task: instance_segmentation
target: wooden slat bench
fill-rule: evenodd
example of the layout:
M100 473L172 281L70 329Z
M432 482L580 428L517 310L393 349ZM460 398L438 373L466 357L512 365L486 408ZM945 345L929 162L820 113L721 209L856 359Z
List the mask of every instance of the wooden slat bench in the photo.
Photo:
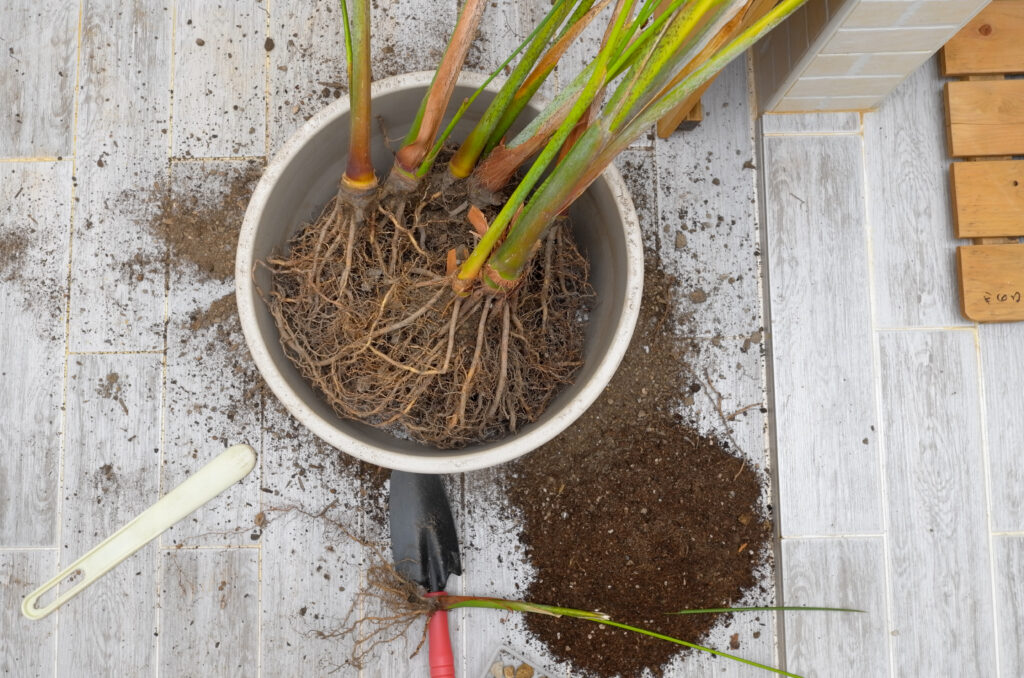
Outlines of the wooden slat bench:
M949 166L955 237L973 239L974 244L957 248L957 272L963 316L977 322L1024 321L1024 245L1017 242L1024 233L1024 161L1013 158L1024 154L1024 79L1006 79L1007 75L1024 73L1024 3L1019 0L995 0L948 42L941 53L943 75L963 78L947 83L945 93L949 154L959 160Z

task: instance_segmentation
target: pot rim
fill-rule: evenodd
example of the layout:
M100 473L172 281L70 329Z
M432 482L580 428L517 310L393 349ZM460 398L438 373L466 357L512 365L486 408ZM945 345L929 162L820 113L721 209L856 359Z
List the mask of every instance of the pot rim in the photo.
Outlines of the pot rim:
M450 473L470 471L505 463L539 447L559 434L581 415L599 396L620 364L630 340L639 314L643 280L643 249L639 223L627 188L619 172L611 164L601 175L614 198L626 239L626 283L622 309L613 328L613 338L593 374L576 395L548 419L526 432L512 434L476 450L437 450L433 452L413 454L366 443L338 429L303 401L291 388L269 352L261 334L256 317L256 304L261 302L252 277L257 226L270 194L282 171L298 155L315 131L349 112L348 99L343 97L317 112L291 136L269 162L252 195L241 227L235 263L235 289L241 327L252 358L267 384L289 412L315 435L343 452L373 464L404 471L424 473ZM391 77L372 83L371 97L391 92L428 86L433 79L434 71L419 71ZM463 71L458 82L474 88L482 86L488 75ZM497 92L493 82L487 89Z

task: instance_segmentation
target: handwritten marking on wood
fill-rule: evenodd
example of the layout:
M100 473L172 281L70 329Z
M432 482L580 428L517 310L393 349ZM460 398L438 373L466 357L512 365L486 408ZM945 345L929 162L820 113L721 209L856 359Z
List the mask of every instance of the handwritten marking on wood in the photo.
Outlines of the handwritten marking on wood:
M965 317L978 322L1000 322L1024 320L1024 244L966 245L957 249L957 264L961 287L962 311Z

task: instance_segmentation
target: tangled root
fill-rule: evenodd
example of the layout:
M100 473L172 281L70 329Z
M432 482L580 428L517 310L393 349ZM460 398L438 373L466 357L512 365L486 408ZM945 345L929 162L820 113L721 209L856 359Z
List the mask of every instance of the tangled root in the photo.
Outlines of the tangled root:
M465 219L465 188L457 185L438 190L436 183L408 199L390 197L366 210L334 199L315 222L301 229L290 242L288 254L266 261L273 274L273 287L266 300L280 331L282 346L292 362L341 417L365 422L446 450L502 436L539 417L560 388L569 383L582 363L584 305L592 295L586 262L576 248L565 222L550 227L521 282L511 290L499 292L478 288L466 297L455 293L447 255L454 250L464 256L474 241Z
M346 663L361 669L379 646L385 646L396 640L403 638L409 629L419 622L424 622L436 611L442 608L438 599L425 596L421 586L402 577L391 564L380 562L368 567L366 583L357 594L347 615L338 628L327 631L316 631L319 638L340 640L352 639L352 648ZM410 656L418 654L426 641L428 626L423 623L423 628L418 642Z

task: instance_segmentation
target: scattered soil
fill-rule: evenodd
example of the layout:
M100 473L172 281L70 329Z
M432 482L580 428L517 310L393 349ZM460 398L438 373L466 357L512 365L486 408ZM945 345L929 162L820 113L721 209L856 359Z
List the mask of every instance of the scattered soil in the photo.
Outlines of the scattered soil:
M230 292L212 302L206 309L200 311L191 318L189 328L194 332L213 327L233 328L238 325L237 307L234 293Z
M120 380L119 374L115 372L110 372L104 379L100 379L96 390L96 394L106 399L112 400L118 403L126 415L130 412L122 396L123 386Z
M262 173L262 167L255 163L247 166L245 170L231 174L226 191L215 200L203 200L193 191L188 191L171 183L157 183L150 197L158 206L150 225L151 229L168 245L168 254L176 266L183 260L192 262L206 278L224 281L230 279L234 271L235 252L239 230L251 193Z
M7 281L12 280L21 267L24 255L30 244L28 238L18 232L11 232L7 233L0 233L0 280Z
M147 221L150 230L167 244L170 270L202 279L223 282L231 281L238 234L253 189L263 170L261 161L225 169L197 168L181 175L172 173L171 181L156 183L144 202L156 208ZM239 382L252 384L242 395L237 407L264 407L274 397L253 364L241 332L235 296L232 290L191 314L184 325L201 342L199 350L206 356L220 355L226 372ZM301 485L303 476L318 469L337 477L358 477L368 499L366 509L380 523L383 519L383 485L388 476L386 470L363 463L315 439L312 448L303 450L302 460L307 466L296 465L295 481ZM152 262L139 260L140 255L124 264L124 275L137 281ZM298 439L298 433L271 430L268 434ZM196 350L183 344L183 350Z
M524 521L521 539L537 575L524 594L526 600L606 612L616 621L637 625L697 643L719 621L716 615L667 616L668 611L735 605L757 582L754 572L768 559L771 527L761 500L764 478L731 452L727 444L699 434L673 414L673 406L685 389L685 360L692 349L674 335L675 282L660 271L656 261L648 261L643 305L633 342L608 389L571 429L541 449L513 464L506 475L507 496ZM581 674L639 676L648 668L657 676L680 648L665 642L582 621L527 615L526 626L560 659L570 661Z
M62 261L65 253L42 243L50 239L43 234L35 218L30 214L17 213L9 217L13 206L9 206L0 225L0 282L13 284L4 292L14 299L20 298L23 310L33 311L34 325L40 336L50 341L61 341L64 328L62 320L66 303L67 284L65 279L66 269L53 264L54 260ZM32 225L21 220L26 218Z

